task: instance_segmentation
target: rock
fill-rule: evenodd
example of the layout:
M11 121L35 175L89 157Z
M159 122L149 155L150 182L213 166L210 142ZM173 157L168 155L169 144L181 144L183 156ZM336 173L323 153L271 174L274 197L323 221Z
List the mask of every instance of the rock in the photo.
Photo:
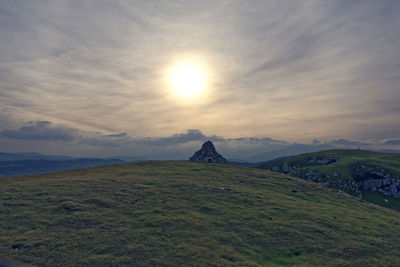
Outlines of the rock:
M282 166L282 169L284 173L289 173L290 171L289 165L286 161Z
M271 169L271 171L275 172L279 172L280 168L277 166L273 166Z
M328 165L342 160L340 158L326 157L318 157L314 156L303 160L303 165L294 165L295 163L284 162L279 166L275 166L271 167L271 170L299 177L311 182L315 182L335 188L340 188L344 189L351 194L356 196L362 198L361 190L377 192L396 198L400 198L400 175L392 172L379 166L375 166L362 162L352 165L350 170L352 179L348 180L345 175L339 172L334 172L327 174L320 173L307 168L311 165ZM335 179L329 179L333 177Z
M194 162L213 163L227 163L227 160L217 152L212 142L211 141L207 141L202 145L201 149L195 152L195 153L189 160Z
M391 195L394 196L395 196L398 190L395 185L392 184L390 187Z
M307 163L312 164L318 164L327 165L338 162L340 160L336 158L324 157L312 157L308 159Z

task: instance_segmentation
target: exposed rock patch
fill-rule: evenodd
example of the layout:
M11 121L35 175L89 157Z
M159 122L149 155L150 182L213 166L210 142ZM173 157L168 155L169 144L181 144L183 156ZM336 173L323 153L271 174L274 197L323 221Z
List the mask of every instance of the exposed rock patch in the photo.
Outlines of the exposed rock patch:
M292 164L285 162L280 166L274 166L270 168L271 171L280 172L302 178L308 181L316 182L323 185L336 188L342 188L347 191L356 196L362 198L362 190L367 191L378 192L391 197L400 198L400 178L398 175L394 175L382 168L377 166L369 166L364 163L360 163L356 164L351 167L351 178L353 179L345 178L342 173L333 172L328 174L316 172L310 169L307 169L308 164L317 164L326 165L341 161L335 158L312 157L306 160L304 165L300 163Z
M195 153L189 160L194 162L213 163L227 163L227 160L217 152L212 142L211 141L207 141L202 145L201 149L195 152Z
M308 159L307 163L312 164L316 164L327 165L338 162L339 160L339 159L331 157L310 157L312 158Z
M312 157L296 164L289 164L288 162L284 162L281 166L274 166L269 170L276 172L281 172L286 174L290 174L296 171L301 168L306 167L304 166L321 165L327 165L335 163L340 161L340 159L331 157Z
M385 195L390 196L397 198L400 198L400 177L393 175L384 169L376 166L368 166L365 164L361 163L353 166L353 173L352 175L361 190L362 189L368 191L379 192Z

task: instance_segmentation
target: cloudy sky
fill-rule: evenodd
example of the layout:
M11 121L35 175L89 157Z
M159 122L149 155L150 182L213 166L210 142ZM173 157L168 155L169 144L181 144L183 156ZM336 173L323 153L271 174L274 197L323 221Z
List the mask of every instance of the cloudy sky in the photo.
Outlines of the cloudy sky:
M251 160L264 159L285 154L336 147L359 147L370 149L400 149L400 0L265 0L261 1L221 0L209 1L181 0L145 1L1 0L0 6L0 151L11 152L34 151L44 153L84 156L128 156L142 158L187 158L202 141L210 139L215 141L220 151L229 157ZM173 93L166 77L169 69L188 59L200 62L207 72L208 82L203 94L189 100L180 98Z

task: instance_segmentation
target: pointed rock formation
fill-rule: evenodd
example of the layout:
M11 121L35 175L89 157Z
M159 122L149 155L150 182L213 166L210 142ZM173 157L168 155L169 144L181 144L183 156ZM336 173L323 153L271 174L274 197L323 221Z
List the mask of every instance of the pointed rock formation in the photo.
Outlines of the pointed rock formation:
M195 153L189 160L194 162L213 163L227 163L227 160L217 152L212 142L211 141L207 141L202 145L201 149L196 152Z

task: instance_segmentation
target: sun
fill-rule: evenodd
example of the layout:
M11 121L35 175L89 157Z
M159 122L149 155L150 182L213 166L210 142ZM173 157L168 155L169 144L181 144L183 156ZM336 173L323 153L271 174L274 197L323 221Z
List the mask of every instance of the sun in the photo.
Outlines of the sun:
M193 60L187 60L182 62L181 62L172 67L168 75L170 86L176 95L181 98L186 100L190 100L198 97L205 92L207 86L208 80L208 75L205 67L200 63Z

